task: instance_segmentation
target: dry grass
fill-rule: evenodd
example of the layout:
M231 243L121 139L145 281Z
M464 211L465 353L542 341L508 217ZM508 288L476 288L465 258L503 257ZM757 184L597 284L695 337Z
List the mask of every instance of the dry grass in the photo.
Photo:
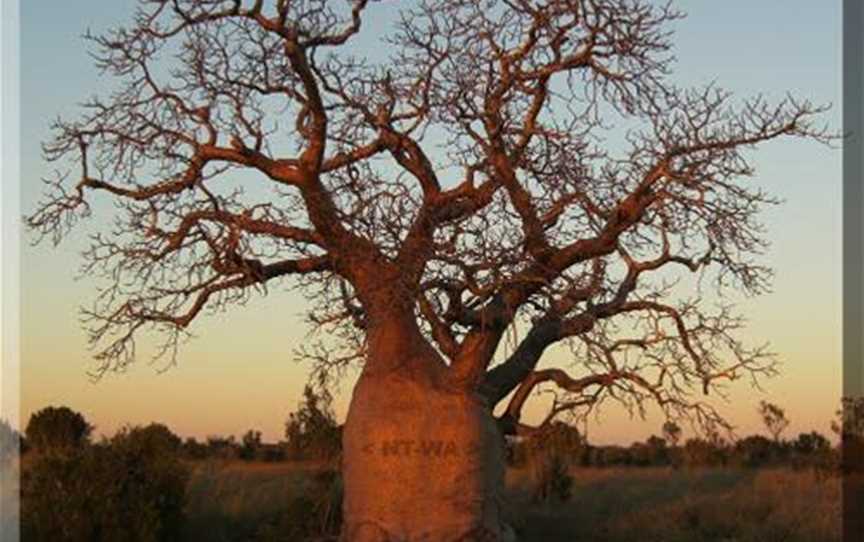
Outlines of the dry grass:
M297 497L307 493L313 473L319 471L327 465L320 462L257 463L214 461L207 461L194 464L187 494L187 509L189 520L187 526L187 540L204 540L211 542L282 540L277 534L269 534L264 527L273 525L288 513L289 503L295 502Z
M839 477L811 470L773 469L710 469L628 468L573 469L572 497L568 501L537 504L531 500L537 482L530 468L507 470L507 481L512 521L522 542L831 542L841 540L841 486ZM311 515L310 505L298 497L310 495L315 475L327 467L321 463L261 463L206 461L193 463L187 503L188 520L186 540L214 542L302 542L296 535L286 534L286 523ZM0 527L14 522L8 502L17 489L4 483L0 489Z
M633 469L574 469L574 497L566 503L535 505L529 503L530 483L525 472L513 471L508 475L517 527L524 541L613 542L637 541L652 542L815 542L840 541L841 487L838 479L807 470L776 469L753 471L734 469L673 470L661 468Z
M674 470L666 468L574 469L573 497L566 503L531 504L532 478L529 469L510 470L507 477L513 518L522 542L824 542L840 540L840 480L807 470L776 469L770 470L715 469ZM307 488L310 475L319 466L308 464L205 463L197 466L190 485L190 532L196 533L195 541L205 532L207 541L262 540L255 533L255 525L283 511L290 499Z

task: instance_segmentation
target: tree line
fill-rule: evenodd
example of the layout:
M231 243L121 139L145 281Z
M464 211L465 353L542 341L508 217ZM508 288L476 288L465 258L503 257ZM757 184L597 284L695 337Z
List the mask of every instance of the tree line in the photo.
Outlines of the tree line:
M109 446L121 435L129 433L155 435L166 443L166 448L183 460L234 459L253 461L332 460L340 452L341 426L336 421L329 392L307 386L296 410L288 414L284 428L284 439L277 443L263 443L261 431L250 429L238 439L234 436L211 435L200 441L193 437L181 438L163 424L154 423L144 426L123 428L113 437L103 437L99 443L91 440L93 428L80 413L65 406L49 406L32 414L22 435L4 420L0 420L0 455L9 458L16 449L23 455L64 455L89 446Z
M829 468L839 466L840 451L826 436L817 431L802 432L791 438L783 438L790 423L783 408L763 400L758 407L758 413L769 436L754 434L733 440L716 433L684 439L681 427L673 421L663 423L660 435L651 435L644 441L635 441L630 446L614 445L592 445L574 426L561 422L553 423L546 431L521 439L509 439L507 449L507 456L511 466L523 466L539 455L546 456L554 455L569 465L589 467L630 466L641 467L653 466L690 467L744 467L751 468L780 466ZM833 432L840 434L840 423L836 420L832 425Z
M558 421L542 432L526 437L507 437L507 459L511 466L524 465L533 455L550 453L565 455L568 463L589 467L626 466L728 466L751 467L782 466L826 466L838 462L839 451L826 436L817 431L802 432L790 438L783 438L789 422L784 409L762 400L758 410L769 436L754 434L733 440L713 434L682 439L682 428L674 420L664 423L659 434L628 445L594 445L572 425ZM147 426L126 428L97 444L90 442L93 427L80 414L67 407L46 407L32 415L22 436L5 421L0 420L0 456L8 457L18 445L22 454L62 454L90 445L110 446L112 442L139 434L164 443L164 448L183 460L221 459L271 462L305 460L333 461L341 452L341 425L336 421L332 406L332 397L326 392L307 386L295 412L290 413L285 421L284 439L277 443L262 442L262 432L251 428L238 439L234 436L209 436L202 441L192 437L182 439L163 424L153 423ZM835 420L832 430L839 435L840 423Z
M49 406L32 414L22 434L5 421L0 419L0 463L6 469L18 450L20 457L21 537L26 540L53 542L89 540L144 542L190 539L183 532L187 523L187 490L194 463L199 460L226 459L265 461L315 459L326 467L314 477L313 490L328 495L338 474L334 460L339 454L340 429L335 420L329 394L307 387L298 408L288 416L285 426L286 440L276 445L262 443L260 431L250 430L238 441L233 437L212 436L201 442L193 438L182 439L162 423L123 427L112 436L93 439L93 427L81 414L66 406ZM319 518L305 509L310 495L303 495L300 502L290 504L288 516L280 520L292 540L305 540L309 530L320 530ZM332 531L334 521L328 517L326 527Z
M332 397L326 392L307 386L296 410L287 416L283 441L265 444L260 431L250 429L239 440L233 436L209 436L203 442L191 437L182 439L163 424L153 423L147 426L122 428L116 435L96 443L91 442L92 427L81 414L66 407L48 407L32 414L23 435L19 435L7 422L0 420L0 457L9 457L17 445L23 454L42 458L79 457L84 450L118 450L125 446L142 447L152 455L167 455L181 462L208 460L283 461L316 461L334 465L341 451L341 426L337 423L332 407ZM628 445L594 445L572 425L557 421L544 431L527 437L507 437L506 448L508 465L519 468L537 462L560 464L561 468L578 467L739 467L752 468L785 466L830 469L839 466L840 452L826 436L817 431L803 432L791 438L783 438L789 422L784 410L776 405L762 401L759 406L759 413L769 437L753 434L733 441L714 434L683 439L681 426L671 420L663 424L660 433ZM839 437L841 412L831 428Z
M337 486L341 431L333 412L331 395L307 386L296 410L287 415L284 440L277 444L262 443L260 431L248 430L241 438L212 436L201 442L193 438L182 439L163 424L127 427L97 441L92 438L93 426L79 413L67 407L46 407L31 416L22 434L0 419L0 457L5 464L18 446L22 454L21 485L22 535L29 540L180 540L185 518L186 491L194 462L205 460L287 461L314 460L323 465L320 493L330 497ZM732 441L715 434L684 439L680 425L668 420L657 435L629 445L592 445L575 426L557 422L527 438L507 437L507 460L511 467L536 470L538 499L559 498L567 500L573 482L572 467L638 467L659 466L675 468L708 467L781 467L835 469L839 464L839 449L825 436L814 430L787 439L783 436L790 423L782 408L763 401L758 408L768 436L752 435ZM292 514L287 522L304 532L305 523L317 521L313 514ZM328 517L328 530L339 531L335 520ZM831 427L838 435L842 432L840 418Z

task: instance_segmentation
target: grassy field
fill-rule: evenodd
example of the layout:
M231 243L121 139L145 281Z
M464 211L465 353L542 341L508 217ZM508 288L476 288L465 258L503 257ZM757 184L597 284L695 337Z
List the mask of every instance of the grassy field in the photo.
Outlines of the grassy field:
M815 542L840 541L841 490L838 478L821 475L809 470L793 471L788 469L754 470L728 469L674 470L662 468L618 468L614 469L583 469L574 471L574 495L568 502L549 504L530 504L530 479L525 472L511 471L509 485L513 494L515 523L524 541L669 542Z
M308 539L305 530L311 529L317 532L326 530L320 523L332 523L340 502L338 493L320 494L316 486L316 475L327 472L320 463L260 463L205 461L194 466L187 492L187 510L188 516L186 540L214 542L297 542Z
M661 468L574 469L573 496L566 502L532 503L533 483L528 469L508 471L512 521L523 542L662 542L815 542L840 541L840 480L808 470L773 469L769 470L715 469L675 470ZM189 539L219 542L299 540L300 532L286 533L299 520L339 512L320 508L329 504L303 495L314 495L315 474L321 470L317 465L220 463L197 464L189 487ZM326 501L339 500L334 493Z

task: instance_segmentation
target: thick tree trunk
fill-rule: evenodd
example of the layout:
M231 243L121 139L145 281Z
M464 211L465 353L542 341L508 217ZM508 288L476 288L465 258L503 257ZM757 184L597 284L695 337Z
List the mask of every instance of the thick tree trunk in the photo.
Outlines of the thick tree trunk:
M343 542L411 542L502 541L515 539L502 518L504 475L503 441L489 408L477 393L449 386L445 368L434 350L417 334L410 342L394 341L383 348L372 348L366 369L355 387L343 433L343 472L345 484Z

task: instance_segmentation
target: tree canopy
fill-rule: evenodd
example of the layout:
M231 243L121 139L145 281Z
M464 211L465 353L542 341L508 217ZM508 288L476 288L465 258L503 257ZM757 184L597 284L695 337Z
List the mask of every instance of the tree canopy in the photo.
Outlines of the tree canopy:
M776 199L743 181L754 174L747 152L762 142L789 136L827 142L832 135L814 122L825 108L790 95L773 103L762 95L739 101L717 84L683 89L672 80L671 23L683 16L669 5L637 0L446 0L401 3L232 0L143 0L129 24L90 37L98 66L118 84L87 102L79 119L58 121L44 154L60 171L28 223L55 242L88 213L99 195L116 203L113 226L94 235L84 270L105 275L108 283L86 314L101 373L130 364L141 331L160 331L166 339L159 353L173 361L180 338L202 312L240 303L292 276L313 301L309 320L342 340L342 349L308 351L321 372L369 360L364 355L387 320L409 321L437 349L441 370L454 385L479 390L493 407L515 391L504 418L512 429L528 429L519 422L523 404L539 383L552 383L560 390L548 419L575 409L588 410L609 396L636 410L652 399L671 416L686 416L704 424L724 424L721 416L697 396L743 376L772 375L776 360L765 348L745 345L737 334L745 321L729 306L716 307L678 282L693 275L720 289L759 295L769 284L770 270L760 256L767 243L758 212ZM353 48L367 18L384 9L401 9L401 17L382 39L388 53L377 56ZM546 349L559 342L572 349L574 366L537 369Z
M25 429L28 445L41 452L68 452L80 448L88 443L93 428L81 414L65 406L56 407L48 406L32 414Z

